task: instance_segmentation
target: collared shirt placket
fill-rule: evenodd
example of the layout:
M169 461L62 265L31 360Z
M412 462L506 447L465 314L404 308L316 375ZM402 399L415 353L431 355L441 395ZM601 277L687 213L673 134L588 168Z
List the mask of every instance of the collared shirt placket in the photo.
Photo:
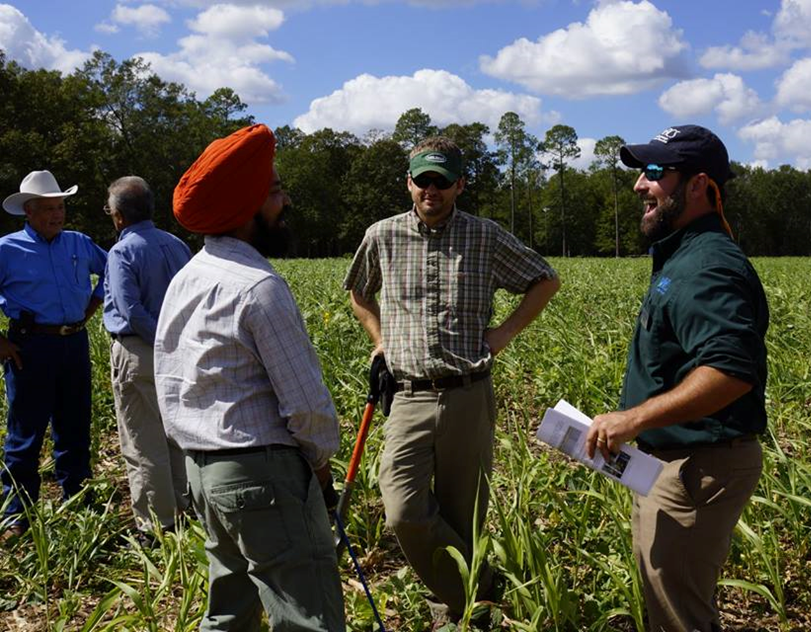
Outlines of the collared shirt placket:
M425 302L427 319L429 324L427 328L427 340L429 352L429 362L432 371L441 371L444 364L442 360L444 356L440 334L440 324L439 320L442 309L443 294L442 289L441 259L442 243L444 236L444 232L429 232L424 238L426 242L425 268L426 288Z

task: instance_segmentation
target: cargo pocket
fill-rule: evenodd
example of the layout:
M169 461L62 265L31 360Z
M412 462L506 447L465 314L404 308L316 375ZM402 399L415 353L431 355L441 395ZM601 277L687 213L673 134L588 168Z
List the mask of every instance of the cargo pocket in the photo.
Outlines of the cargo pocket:
M288 548L290 541L282 518L273 483L269 481L257 481L216 486L212 487L208 495L209 501L217 511L221 520L246 557L251 560L258 561L274 557Z
M729 484L731 476L730 468L724 463L713 462L712 455L703 455L697 456L692 456L684 460L679 470L679 478L687 496L696 508L708 506L721 497Z

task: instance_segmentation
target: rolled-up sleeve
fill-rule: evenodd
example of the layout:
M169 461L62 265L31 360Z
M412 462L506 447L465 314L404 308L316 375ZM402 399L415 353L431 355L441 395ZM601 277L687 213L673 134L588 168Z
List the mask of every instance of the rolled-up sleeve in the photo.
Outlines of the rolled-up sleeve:
M343 283L344 289L356 292L366 299L372 299L382 287L382 277L377 242L373 229L369 228L354 257Z
M249 328L255 343L257 351L266 370L279 406L278 414L285 422L291 435L313 467L320 468L339 449L339 428L336 411L329 392L324 383L319 363L298 308L287 285L278 277L271 277L254 286L246 300L247 308L242 326Z
M512 234L499 229L496 241L494 260L494 270L497 286L515 294L525 293L536 281L555 278L557 275L555 271L540 254L526 246Z
M762 335L758 330L755 298L751 294L751 287L743 276L728 269L716 269L708 268L702 270L692 277L690 283L682 285L672 299L678 301L678 309L668 309L671 323L677 340L686 353L695 358L695 366L710 366L753 385L758 385L760 381L758 368L763 346Z

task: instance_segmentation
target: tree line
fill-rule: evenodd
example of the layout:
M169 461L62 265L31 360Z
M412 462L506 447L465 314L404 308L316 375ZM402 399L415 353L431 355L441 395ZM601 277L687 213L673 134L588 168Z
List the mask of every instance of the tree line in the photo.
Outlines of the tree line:
M275 128L278 144L277 167L296 207L288 218L297 236L297 255L307 257L340 256L353 252L370 223L410 208L405 182L409 150L424 136L440 133L454 139L465 155L466 190L457 201L462 210L495 220L546 256L622 256L643 254L648 247L639 233L641 204L632 190L637 173L621 167L618 150L626 140L612 134L596 142L594 162L585 171L571 167L580 154L576 130L567 125L554 125L540 139L529 132L516 112L505 112L494 130L480 122L437 127L419 107L402 113L393 131L369 130L363 137L326 128L309 134L288 125ZM0 52L0 191L3 196L17 191L21 180L30 170L47 168L55 174L63 188L79 183L79 193L69 200L68 226L89 234L101 245L109 248L116 236L103 210L108 182L122 175L138 174L151 183L156 195L156 224L199 247L200 239L182 231L171 214L172 191L179 178L208 143L255 121L234 91L222 87L203 101L181 84L163 81L139 58L118 62L100 50L80 69L66 76L54 71L24 69ZM748 255L811 255L811 172L784 165L772 171L735 163L732 168L739 176L728 184L725 212L738 240ZM20 228L19 220L4 213L0 215L0 230L3 234Z

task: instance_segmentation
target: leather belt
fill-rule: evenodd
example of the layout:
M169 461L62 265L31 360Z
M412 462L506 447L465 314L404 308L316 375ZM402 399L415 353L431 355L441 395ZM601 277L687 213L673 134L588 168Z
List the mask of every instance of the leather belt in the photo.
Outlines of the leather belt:
M112 339L115 340L120 340L124 338L135 336L138 334L120 333L113 333L111 334L110 334Z
M693 449L714 448L733 448L745 443L753 442L760 440L757 434L747 434L735 438L714 442L704 442L691 444L677 445L669 445L658 447L654 447L637 440L637 446L641 451L654 454L659 452L678 451L688 451Z
M412 392L427 391L438 391L447 390L464 386L468 384L484 380L490 376L490 370L466 375L447 376L442 378L404 381L397 382L396 391L399 392L410 389Z
M250 446L231 448L204 450L186 450L190 455L195 456L203 455L216 457L223 456L236 456L263 453L270 451L296 450L299 448L282 444L270 444L259 446Z
M31 334L42 334L49 335L68 336L79 332L85 329L86 322L82 321L74 323L61 325L53 325L33 323L26 325L22 325L18 320L10 320L10 331L24 335Z

